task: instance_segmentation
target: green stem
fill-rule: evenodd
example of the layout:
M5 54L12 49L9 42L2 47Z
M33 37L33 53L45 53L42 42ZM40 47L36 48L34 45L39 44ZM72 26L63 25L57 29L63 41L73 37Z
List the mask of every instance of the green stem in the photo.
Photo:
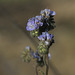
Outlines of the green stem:
M48 55L46 57L47 61L46 59L46 75L48 75L49 66L49 62Z
M37 70L38 66L37 64L36 67L36 75L38 75L38 68Z
M46 75L48 75L48 65L46 63Z

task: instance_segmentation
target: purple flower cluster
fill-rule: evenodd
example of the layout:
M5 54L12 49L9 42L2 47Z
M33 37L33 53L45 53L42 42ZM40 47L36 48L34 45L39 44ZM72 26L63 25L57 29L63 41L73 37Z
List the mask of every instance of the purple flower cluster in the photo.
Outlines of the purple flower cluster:
M35 54L35 52L32 52L32 53L33 58L37 58L40 62L41 60L41 58L37 50Z
M42 32L42 35L38 36L39 41L40 40L44 40L42 41L48 40L46 41L52 40L53 36L53 34L49 34L48 32Z
M39 29L39 26L43 26L43 22L41 22L41 17L39 16L35 16L37 17L30 18L28 21L26 29L29 31L32 31L36 29Z
M56 14L55 11L51 11L50 9L44 9L46 10L42 10L40 13L41 15L40 16L36 16L29 19L27 25L26 29L28 30L26 31L30 31L39 30L39 33L37 34L41 33L40 28L41 26L41 29L46 30L50 30L48 29L52 27L51 26L54 21L53 16Z
M30 61L32 57L36 59L37 59L37 63L42 66L43 65L44 65L45 60L44 59L46 55L47 55L50 60L51 58L51 56L49 52L49 49L52 44L53 42L54 44L54 41L53 36L54 38L53 34L49 34L48 31L52 29L54 29L54 22L55 24L54 17L55 13L56 15L55 11L51 11L50 9L45 9L41 11L39 16L37 16L33 17L28 20L26 28L28 32L29 31L30 31L30 35L35 37L36 36L40 41L40 42L37 48L36 52L35 52L28 46L24 49L26 49L23 54L23 57L26 62L30 62Z
M48 32L42 32L42 33L39 37L38 35L38 39L42 42L39 43L38 50L39 54L43 56L44 55L48 53L49 52L49 48L52 44L53 42L54 44L53 37L54 37L53 34L49 34ZM48 55L50 59L50 54L48 54Z
M46 10L42 10L40 13L43 17L48 18L51 16L49 15L54 16L56 14L55 11L51 11L50 9L44 9Z

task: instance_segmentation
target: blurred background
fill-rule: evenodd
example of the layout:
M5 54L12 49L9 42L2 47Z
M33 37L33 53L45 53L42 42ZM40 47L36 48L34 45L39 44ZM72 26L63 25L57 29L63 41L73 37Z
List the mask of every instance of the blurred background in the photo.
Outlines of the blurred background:
M29 32L27 32L25 28L26 26L27 20L30 18L40 14L40 11L46 8L50 9L56 12L55 18L56 24L56 28L53 30L48 33L50 33L54 34L55 43L54 43L50 49L51 57L49 73L49 75L75 75L75 0L0 0L0 75L35 75L35 68L32 66L35 65L31 62L30 64L26 63L23 62L21 58L21 54L25 47L26 46L28 45L31 46L32 49L36 50L36 38L34 41L30 36Z

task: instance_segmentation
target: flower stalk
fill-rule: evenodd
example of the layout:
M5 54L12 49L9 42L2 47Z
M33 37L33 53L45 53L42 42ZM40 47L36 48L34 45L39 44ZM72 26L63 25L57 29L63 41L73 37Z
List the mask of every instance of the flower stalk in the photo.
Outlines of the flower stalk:
M55 23L54 19L55 11L51 11L50 9L45 9L40 12L40 16L36 16L29 19L27 23L26 30L29 31L31 36L34 37L38 37L36 38L40 41L36 51L34 51L29 47L31 46L27 46L22 54L22 57L24 61L29 63L33 57L33 59L37 59L35 60L37 65L36 66L36 75L38 75L38 67L39 67L43 68L41 67L46 66L46 73L45 73L41 70L39 71L43 74L41 75L48 75L49 67L49 61L51 58L51 56L49 52L49 49L54 42L54 38L53 34L50 34L47 32L55 28L54 22Z

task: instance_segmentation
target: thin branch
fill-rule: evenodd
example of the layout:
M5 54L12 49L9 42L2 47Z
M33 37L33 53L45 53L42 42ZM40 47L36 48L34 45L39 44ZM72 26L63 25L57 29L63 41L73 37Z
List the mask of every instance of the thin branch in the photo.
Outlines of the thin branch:
M47 61L46 59L46 75L48 75L49 67L49 63L48 54L46 57Z
M38 65L36 65L36 75L38 75Z

